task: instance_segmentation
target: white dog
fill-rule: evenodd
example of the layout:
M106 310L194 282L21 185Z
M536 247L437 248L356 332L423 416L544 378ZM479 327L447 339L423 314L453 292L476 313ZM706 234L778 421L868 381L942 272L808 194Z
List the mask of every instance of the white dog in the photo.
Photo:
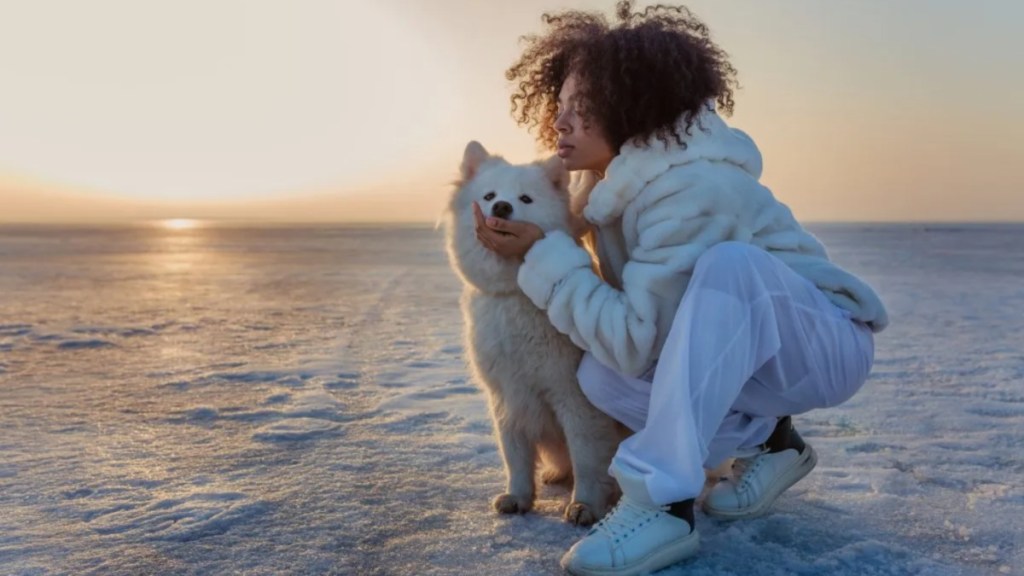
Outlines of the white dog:
M522 513L531 509L535 498L535 467L540 458L546 465L541 478L548 483L574 479L573 497L565 511L567 521L587 525L601 518L618 491L607 470L621 437L617 423L594 407L581 392L575 375L582 353L566 336L556 331L542 312L520 291L516 280L519 264L490 252L476 239L473 203L478 203L485 215L535 223L544 230L570 230L568 175L557 156L544 163L513 166L498 156L491 156L478 142L470 142L465 151L460 175L448 208L447 245L450 261L465 283L461 304L465 322L466 347L473 373L489 394L490 409L506 467L507 491L494 499L494 507L501 513Z

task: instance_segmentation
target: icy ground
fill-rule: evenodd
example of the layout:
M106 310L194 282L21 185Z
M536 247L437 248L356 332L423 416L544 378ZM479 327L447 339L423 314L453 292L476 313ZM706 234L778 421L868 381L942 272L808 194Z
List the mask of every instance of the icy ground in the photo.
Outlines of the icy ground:
M583 532L559 520L565 489L544 488L535 514L499 518L488 502L502 487L503 475L482 397L464 371L457 301L461 285L447 267L440 233L429 229L299 228L165 230L154 228L75 229L0 226L0 574L469 574L510 575L559 574L558 558ZM1024 226L817 226L835 259L877 286L889 305L893 326L879 337L875 374L862 392L843 407L799 416L795 424L819 452L819 466L764 518L728 523L697 516L703 542L700 557L662 572L666 575L939 575L1024 574Z

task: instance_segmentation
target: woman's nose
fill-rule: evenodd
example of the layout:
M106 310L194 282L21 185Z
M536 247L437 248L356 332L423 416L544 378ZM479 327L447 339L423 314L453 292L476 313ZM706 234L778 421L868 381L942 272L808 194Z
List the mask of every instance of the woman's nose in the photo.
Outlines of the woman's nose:
M571 127L570 123L565 119L566 112L562 112L556 116L555 120L553 124L553 128L559 133L566 134L570 131Z

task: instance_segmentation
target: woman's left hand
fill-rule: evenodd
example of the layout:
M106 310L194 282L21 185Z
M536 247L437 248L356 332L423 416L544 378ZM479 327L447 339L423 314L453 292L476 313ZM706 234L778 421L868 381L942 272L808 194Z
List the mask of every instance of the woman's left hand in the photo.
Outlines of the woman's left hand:
M484 246L499 255L508 258L522 261L526 254L536 241L544 237L544 232L540 227L532 223L517 221L510 221L493 217L485 218L478 204L474 202L473 209L476 222L476 236Z

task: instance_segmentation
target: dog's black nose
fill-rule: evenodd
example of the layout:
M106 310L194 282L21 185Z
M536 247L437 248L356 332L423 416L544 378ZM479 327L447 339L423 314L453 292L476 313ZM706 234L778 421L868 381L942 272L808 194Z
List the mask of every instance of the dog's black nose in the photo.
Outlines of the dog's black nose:
M498 218L506 219L512 214L513 210L513 206L509 203L505 201L499 201L494 204L492 208L492 215Z

